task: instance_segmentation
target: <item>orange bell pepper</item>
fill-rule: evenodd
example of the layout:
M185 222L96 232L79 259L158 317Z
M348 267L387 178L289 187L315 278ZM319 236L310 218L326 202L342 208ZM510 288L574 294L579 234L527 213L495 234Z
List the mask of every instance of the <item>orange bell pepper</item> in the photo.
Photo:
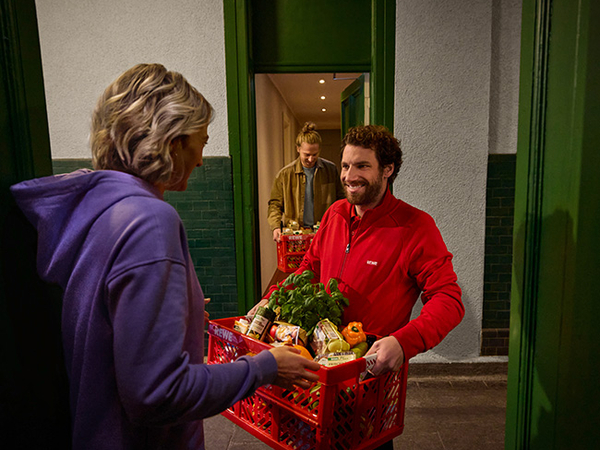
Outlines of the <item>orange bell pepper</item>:
M347 342L353 347L358 344L362 342L366 341L366 334L362 331L362 322L351 322L342 330L342 334Z

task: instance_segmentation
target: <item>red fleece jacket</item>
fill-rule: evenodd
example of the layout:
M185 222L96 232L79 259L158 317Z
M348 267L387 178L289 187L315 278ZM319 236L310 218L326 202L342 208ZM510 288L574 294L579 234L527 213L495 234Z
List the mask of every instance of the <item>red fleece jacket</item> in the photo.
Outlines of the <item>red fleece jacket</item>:
M353 206L346 200L337 201L325 213L318 232L297 273L307 269L316 273L315 281L327 283L330 278L337 278L340 290L351 301L344 313L343 322L360 321L368 332L396 337L403 348L406 360L437 345L462 319L465 310L461 300L461 290L456 282L457 278L451 262L452 255L447 249L438 229L430 215L396 198L387 190L383 200L376 208L366 211L351 236L351 219ZM419 316L411 321L409 316L420 294L424 305Z

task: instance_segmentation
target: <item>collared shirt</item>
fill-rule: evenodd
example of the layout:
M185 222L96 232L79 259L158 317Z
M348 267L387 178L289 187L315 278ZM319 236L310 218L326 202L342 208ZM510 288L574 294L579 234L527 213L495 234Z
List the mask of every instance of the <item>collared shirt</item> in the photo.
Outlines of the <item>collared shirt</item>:
M306 177L305 189L304 208L303 221L305 227L311 227L315 224L314 217L314 177L316 169L316 166L310 167L312 168L303 167L303 170Z
M351 241L355 234L360 224L361 218L362 217L358 215L356 211L356 206L352 205L350 212L350 241Z
M273 183L268 209L268 222L271 230L279 228L282 220L285 220L285 224L292 220L298 221L299 225L304 226L304 219L306 179L301 161L297 159L280 170ZM315 172L313 185L314 191L314 224L321 220L328 207L338 199L344 198L344 194L340 179L338 170L334 163L319 157L315 166Z

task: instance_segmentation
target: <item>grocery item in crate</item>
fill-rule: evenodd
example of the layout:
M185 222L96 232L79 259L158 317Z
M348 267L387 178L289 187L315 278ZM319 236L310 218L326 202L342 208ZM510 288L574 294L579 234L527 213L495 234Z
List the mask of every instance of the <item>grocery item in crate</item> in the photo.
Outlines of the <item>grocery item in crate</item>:
M234 330L237 331L242 334L246 334L248 331L250 325L249 321L245 318L239 318L241 319L236 319L233 326Z
M268 342L282 342L295 345L299 344L306 347L308 341L306 331L299 326L280 321L275 321L271 327L270 332L267 338Z
M345 351L341 352L335 352L327 353L320 355L315 358L315 361L324 366L329 367L333 367L356 359L356 354L351 351Z
M319 355L333 352L346 351L350 350L350 345L345 341L335 325L327 319L323 319L316 324L312 337L311 343L311 347L316 355Z
M311 283L314 277L314 273L308 269L300 274L292 274L279 284L269 297L268 306L273 309L280 307L280 320L300 326L305 330L310 338L317 323L321 320L327 318L336 325L341 325L341 318L345 307L350 303L339 290L337 281L333 278L329 279L327 291L323 283Z
M366 341L366 335L361 327L363 327L362 323L357 321L353 321L348 324L341 332L345 340L352 346L354 346L362 342Z
M350 349L355 353L357 358L363 357L365 355L369 348L369 344L365 341L357 344Z
M275 319L276 314L271 308L260 306L257 310L246 334L249 336L262 341L264 337L269 330L271 325Z

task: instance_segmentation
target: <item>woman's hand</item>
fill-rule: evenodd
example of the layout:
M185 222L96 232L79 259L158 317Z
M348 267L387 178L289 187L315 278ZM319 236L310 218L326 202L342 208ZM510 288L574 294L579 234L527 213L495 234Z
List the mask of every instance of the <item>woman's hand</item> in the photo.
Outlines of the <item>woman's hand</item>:
M300 350L290 346L281 346L269 350L273 355L277 361L278 371L277 377L274 384L285 389L291 389L296 386L306 389L319 379L319 376L311 371L317 371L321 368L319 364L300 355Z

